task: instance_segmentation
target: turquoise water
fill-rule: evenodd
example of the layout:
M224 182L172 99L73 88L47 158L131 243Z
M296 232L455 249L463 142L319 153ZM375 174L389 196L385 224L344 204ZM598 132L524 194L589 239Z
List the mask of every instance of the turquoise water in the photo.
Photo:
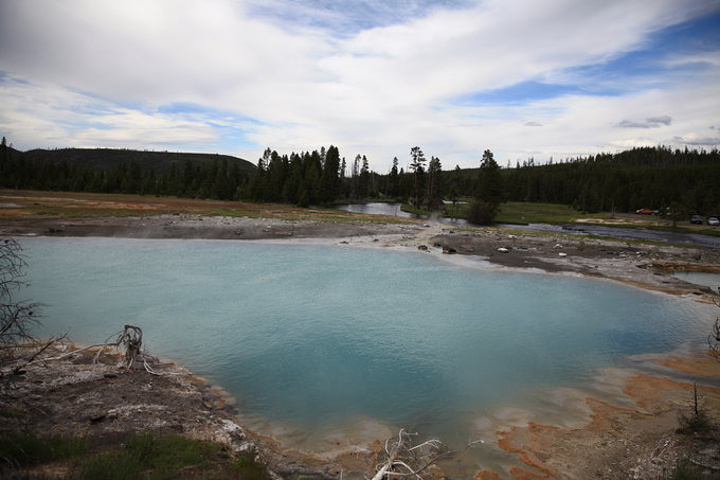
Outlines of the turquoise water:
M238 398L241 416L283 424L287 434L308 438L341 430L360 417L421 430L428 433L455 431L462 439L470 427L464 424L469 415L502 405L512 405L535 389L588 384L598 368L615 365L631 354L673 351L691 338L704 339L704 324L688 305L670 297L610 283L561 276L476 270L453 266L425 253L331 247L257 244L227 241L193 241L35 238L22 240L29 264L30 298L45 303L45 333L68 331L77 343L98 343L131 322L144 328L146 345L154 355L170 358L215 381Z

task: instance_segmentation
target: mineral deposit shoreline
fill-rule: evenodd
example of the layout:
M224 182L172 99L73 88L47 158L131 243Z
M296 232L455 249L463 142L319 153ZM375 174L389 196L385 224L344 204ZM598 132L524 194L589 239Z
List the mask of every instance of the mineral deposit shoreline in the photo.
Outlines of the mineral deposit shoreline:
M137 217L0 219L0 236L43 236L237 240L295 244L333 245L338 247L400 249L431 255L464 267L492 269L519 269L546 274L574 275L609 280L707 303L717 298L713 291L674 278L672 272L682 270L720 272L720 252L714 249L641 244L498 229L457 229L428 221L400 223L354 222L332 223L314 221L219 217L180 214ZM310 478L363 478L373 467L379 444L353 445L339 450L333 459L286 449L278 441L242 427L222 400L224 394L191 374L158 376L142 371L119 374L110 356L97 366L81 355L76 360L42 361L29 368L24 384L36 404L25 406L34 429L88 433L107 442L130 431L147 428L218 441L235 450L253 447L280 477L302 472ZM497 446L517 458L508 468L478 471L476 478L655 478L661 468L670 469L681 456L703 448L677 434L678 410L689 404L689 377L700 379L703 400L715 423L720 422L720 390L709 386L720 379L720 362L698 354L654 359L662 368L655 374L630 373L621 388L627 400L619 406L588 397L577 400L589 413L584 425L568 427L531 422L497 428ZM703 461L720 465L720 452L711 453ZM180 371L167 361L161 369L169 374ZM9 389L4 385L3 402L12 400Z

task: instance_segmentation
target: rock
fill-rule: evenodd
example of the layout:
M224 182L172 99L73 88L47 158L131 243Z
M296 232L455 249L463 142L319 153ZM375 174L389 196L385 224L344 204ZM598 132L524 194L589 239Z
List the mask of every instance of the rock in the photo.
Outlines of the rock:
M427 249L429 248L425 245L418 245L418 250L425 251L429 250Z
M456 249L448 246L443 246L442 252L445 254L454 254L457 252Z

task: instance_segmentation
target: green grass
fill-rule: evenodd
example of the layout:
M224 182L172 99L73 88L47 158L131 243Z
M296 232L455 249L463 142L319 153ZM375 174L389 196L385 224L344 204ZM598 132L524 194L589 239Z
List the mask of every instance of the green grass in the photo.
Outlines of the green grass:
M265 480L269 478L269 474L266 466L260 463L255 460L255 451L247 451L241 453L233 466L233 471L239 474L239 478L246 480Z
M221 458L223 453L219 445L191 440L175 435L158 438L149 433L137 435L131 435L127 440L122 450L103 453L84 463L80 470L80 478L87 479L102 479L115 480L140 478L155 479L173 478L177 471L183 468L191 466L208 467L212 462Z
M608 219L608 214L591 214L581 213L569 206L556 204L540 203L514 202L508 202L500 205L500 213L495 217L495 222L500 223L521 224L538 223L549 223L553 224L562 223L571 223L580 218L589 218Z
M79 456L85 454L88 450L88 445L84 438L71 438L58 435L40 436L27 432L14 432L0 434L0 464L2 469L15 468L23 466L36 465Z
M150 433L131 434L123 444L99 453L90 451L89 442L84 438L63 437L58 435L40 436L30 433L5 433L0 436L0 476L13 475L24 479L23 469L62 461L69 461L70 472L67 477L88 480L133 480L139 478L147 480L158 480L190 477L195 478L219 479L236 478L244 480L265 480L270 478L266 465L256 461L255 451L245 451L234 458L226 448L219 444L194 440L177 435L157 436Z
M406 203L401 204L401 211L412 214L419 215L428 215L432 212L426 208L421 207L419 208Z
M571 223L580 218L592 218L605 219L609 218L607 214L588 214L578 212L569 206L557 204L518 202L507 202L500 205L500 210L494 221L496 223L502 223L523 225L531 223L548 223L552 224L563 223ZM457 204L455 209L450 205L446 206L446 213L457 218L465 218L467 213L468 206L472 199L462 199L468 203Z
M78 477L85 480L129 480L140 478L151 480L182 478L193 472L202 472L202 478L239 478L245 480L264 480L269 478L267 467L255 460L254 452L244 452L236 459L232 459L228 452L219 444L188 439L177 435L157 437L149 433L130 436L122 449L103 453L92 458L81 465Z

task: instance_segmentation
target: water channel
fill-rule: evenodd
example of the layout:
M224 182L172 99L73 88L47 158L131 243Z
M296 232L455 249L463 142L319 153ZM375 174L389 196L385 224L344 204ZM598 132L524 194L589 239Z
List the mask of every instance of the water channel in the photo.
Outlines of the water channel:
M574 235L593 235L634 240L642 240L669 243L697 245L714 248L720 248L720 237L697 234L660 231L614 227L608 227L597 225L563 224L554 225L546 224L531 224L525 225L503 224L494 225L503 228L522 229L543 232L555 232ZM428 216L416 215L400 210L401 203L390 203L374 202L363 204L350 204L337 207L341 210L356 213L426 219ZM449 225L464 226L468 224L465 220L438 216L432 218Z

